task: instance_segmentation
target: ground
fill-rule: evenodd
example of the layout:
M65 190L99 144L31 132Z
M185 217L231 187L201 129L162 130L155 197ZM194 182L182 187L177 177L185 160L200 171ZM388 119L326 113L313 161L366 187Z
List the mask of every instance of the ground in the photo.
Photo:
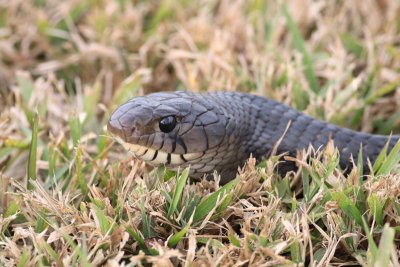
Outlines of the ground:
M152 170L133 158L110 137L105 126L111 112L129 98L155 91L176 90L206 91L221 90L249 92L278 100L317 118L350 128L378 134L400 133L400 2L396 0L315 1L307 0L280 1L242 0L159 1L121 0L31 0L0 1L0 241L0 266L136 265L179 266L272 266L281 265L334 266L338 265L399 266L400 228L400 182L399 175L400 145L389 154L384 150L377 163L371 165L372 174L367 176L357 167L347 176L337 166L338 159L334 146L328 146L315 160L305 161L306 153L298 156L297 161L302 167L298 172L281 178L272 168L279 158L273 157L257 165L252 159L233 181L223 187L208 181L192 182L185 171L177 174L161 169Z

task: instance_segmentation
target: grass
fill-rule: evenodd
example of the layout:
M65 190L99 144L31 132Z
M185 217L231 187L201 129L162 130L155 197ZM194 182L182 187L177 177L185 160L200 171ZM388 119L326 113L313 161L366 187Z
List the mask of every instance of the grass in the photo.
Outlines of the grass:
M212 181L191 182L186 169L177 174L161 168L153 170L133 158L108 136L105 126L111 112L120 104L134 96L162 90L189 89L193 91L234 90L249 92L282 101L315 117L358 130L382 134L400 133L400 105L397 99L400 85L400 26L398 1L277 1L93 1L0 1L0 266L105 265L244 266L334 266L338 265L399 266L400 209L399 144L391 151L383 151L375 164L370 164L374 174L365 177L361 167L345 175L338 167L338 153L331 145L306 162L307 150L295 159L303 166L298 173L280 178L273 170L279 157L273 157L257 164L251 159L234 180L224 186Z

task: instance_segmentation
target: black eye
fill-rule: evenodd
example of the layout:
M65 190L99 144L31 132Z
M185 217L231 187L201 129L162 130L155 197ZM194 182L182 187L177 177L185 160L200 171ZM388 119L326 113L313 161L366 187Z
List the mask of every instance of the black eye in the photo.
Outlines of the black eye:
M171 132L175 127L176 125L176 120L175 116L170 115L172 116L167 116L161 119L159 123L159 127L162 132L167 133Z

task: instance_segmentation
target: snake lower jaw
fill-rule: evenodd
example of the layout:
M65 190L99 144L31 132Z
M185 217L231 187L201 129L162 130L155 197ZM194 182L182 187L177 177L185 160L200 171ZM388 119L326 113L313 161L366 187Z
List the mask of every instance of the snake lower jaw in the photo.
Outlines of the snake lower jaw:
M175 171L182 170L183 168L190 167L190 177L191 177L197 180L205 177L209 180L212 180L214 177L214 173L217 169L216 165L209 162L208 164L201 162L202 157L204 156L204 152L199 152L182 154L178 154L168 153L161 150L157 150L136 144L132 144L122 141L121 137L116 140L128 151L134 155L134 157L144 161L149 165L155 167L164 166L168 169ZM232 175L227 176L225 170L221 175L221 183L224 184L235 176L236 170L232 172Z
M204 167L204 164L199 163L199 160L204 156L204 152L198 152L182 154L173 153L169 153L164 151L146 147L136 144L132 144L122 141L119 137L118 142L121 143L124 148L130 152L137 158L144 161L148 164L157 167L163 165L170 169L176 169L184 167L192 166L192 169L196 170L200 167ZM209 171L209 167L205 172Z

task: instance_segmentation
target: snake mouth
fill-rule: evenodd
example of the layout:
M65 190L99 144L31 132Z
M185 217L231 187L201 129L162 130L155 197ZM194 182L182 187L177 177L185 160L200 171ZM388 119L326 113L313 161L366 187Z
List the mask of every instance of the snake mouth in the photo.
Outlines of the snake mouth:
M184 154L170 153L160 150L154 149L150 147L142 146L137 144L133 144L123 141L121 138L117 137L117 141L127 150L132 153L135 157L142 160L151 165L156 166L164 165L174 167L193 163L200 159L204 154L204 152L188 153Z

